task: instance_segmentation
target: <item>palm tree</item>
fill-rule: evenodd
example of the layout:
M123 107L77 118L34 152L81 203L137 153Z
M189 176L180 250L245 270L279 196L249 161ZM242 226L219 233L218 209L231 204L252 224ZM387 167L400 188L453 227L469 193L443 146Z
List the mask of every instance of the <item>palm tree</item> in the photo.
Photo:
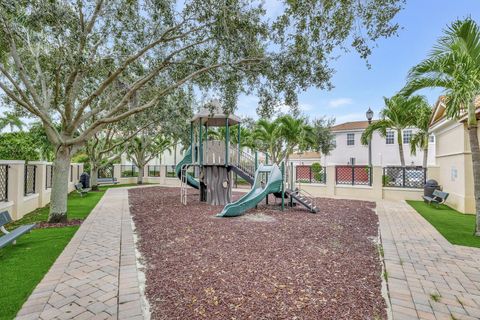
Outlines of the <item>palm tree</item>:
M280 134L284 140L284 145L282 149L283 151L281 157L283 159L288 163L289 157L295 150L302 151L312 149L315 143L315 136L314 129L307 123L306 119L302 118L295 118L289 115L281 116L277 120L280 130Z
M432 108L428 104L428 103L424 97L421 105L419 105L415 111L416 124L414 125L419 129L412 137L410 144L412 154L415 155L418 148L423 149L423 167L426 168L428 163L428 154L429 140L430 136L429 129L430 120L432 113Z
M168 151L170 155L172 152L172 146L176 152L176 142L172 142L171 140L164 136L158 136L155 140L154 138L152 150L153 148L153 154L158 154L158 156L160 164L161 164L162 158L163 153L167 151Z
M474 20L468 18L464 20L458 20L446 29L428 58L410 70L408 84L402 91L407 94L428 87L439 87L445 90L446 117L457 119L465 115L468 130L472 159L474 179L474 193L476 201L476 235L480 237L480 147L477 133L478 124L476 113L475 100L480 93L480 28Z
M414 125L413 116L413 111L417 105L422 105L423 98L419 96L408 97L398 94L390 98L384 97L385 106L380 113L381 119L370 124L361 136L361 141L365 146L369 141L375 131L378 131L382 137L386 136L388 130L394 130L397 134L397 142L399 150L400 160L402 166L405 166L405 162L402 131L405 129Z
M260 150L269 154L273 163L278 163L280 156L282 141L280 132L280 128L277 120L272 122L265 119L260 119L256 124L253 133L254 138Z
M11 113L6 112L4 117L0 117L0 132L7 127L10 127L11 132L12 131L16 128L20 130L21 131L25 125L25 124L19 117L12 113Z

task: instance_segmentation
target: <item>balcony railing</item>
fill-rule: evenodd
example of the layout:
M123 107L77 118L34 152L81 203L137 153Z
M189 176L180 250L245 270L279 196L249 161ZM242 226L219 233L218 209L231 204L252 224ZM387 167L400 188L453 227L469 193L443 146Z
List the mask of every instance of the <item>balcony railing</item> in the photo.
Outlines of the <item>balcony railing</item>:
M8 172L9 166L5 164L1 165L0 166L0 202L8 201Z
M106 165L108 166L101 167L98 171L98 178L113 178L114 174L114 169L113 165Z
M151 177L159 177L160 175L160 165L149 165L148 168L148 176Z
M175 166L173 165L166 165L165 167L166 173L165 177L176 177Z
M295 167L295 174L296 182L299 183L320 183L325 184L326 182L326 171L325 167L319 167L318 171L316 168L309 165L299 165Z
M427 170L428 169L418 166L403 167L399 166L391 166L383 168L383 174L382 179L384 187L412 188L423 188L426 182Z
M46 173L45 188L48 189L52 188L53 174L53 166L51 165L46 165Z
M36 169L36 165L25 165L24 184L24 193L25 197L27 195L34 194L36 190L35 191Z
M340 165L335 167L336 184L343 185L367 185L372 186L372 171L371 167L367 166L358 166L344 165Z
M138 177L139 173L139 170L137 166L135 165L121 165L120 168L121 173L121 177Z

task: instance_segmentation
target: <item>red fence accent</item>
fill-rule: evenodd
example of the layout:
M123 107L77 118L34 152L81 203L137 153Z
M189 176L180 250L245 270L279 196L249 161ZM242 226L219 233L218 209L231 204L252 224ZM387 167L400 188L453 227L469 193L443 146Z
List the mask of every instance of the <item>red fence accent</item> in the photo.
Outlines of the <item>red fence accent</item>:
M371 180L372 171L369 166L352 166L347 165L343 166L335 166L336 178L336 184L364 185L371 185Z

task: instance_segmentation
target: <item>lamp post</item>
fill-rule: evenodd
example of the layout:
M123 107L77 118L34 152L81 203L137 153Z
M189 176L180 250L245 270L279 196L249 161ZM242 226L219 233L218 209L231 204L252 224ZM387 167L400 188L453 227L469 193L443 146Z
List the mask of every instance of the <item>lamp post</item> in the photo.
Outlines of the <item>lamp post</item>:
M371 142L371 138L370 136L368 143L368 161L370 168L372 165L372 153ZM372 121L374 113L371 109L372 108L369 108L366 113L366 117L368 121L369 126L370 125Z

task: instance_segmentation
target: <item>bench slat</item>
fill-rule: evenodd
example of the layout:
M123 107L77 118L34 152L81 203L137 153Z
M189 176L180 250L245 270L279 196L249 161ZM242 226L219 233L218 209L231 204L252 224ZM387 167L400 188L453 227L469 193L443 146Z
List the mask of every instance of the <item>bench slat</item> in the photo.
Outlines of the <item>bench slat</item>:
M29 225L23 225L11 231L7 234L5 235L0 237L0 248L2 248L15 240L22 235L30 231L35 225L36 224L31 224Z
M12 221L12 220L8 212L9 211L5 211L0 213L0 227Z

